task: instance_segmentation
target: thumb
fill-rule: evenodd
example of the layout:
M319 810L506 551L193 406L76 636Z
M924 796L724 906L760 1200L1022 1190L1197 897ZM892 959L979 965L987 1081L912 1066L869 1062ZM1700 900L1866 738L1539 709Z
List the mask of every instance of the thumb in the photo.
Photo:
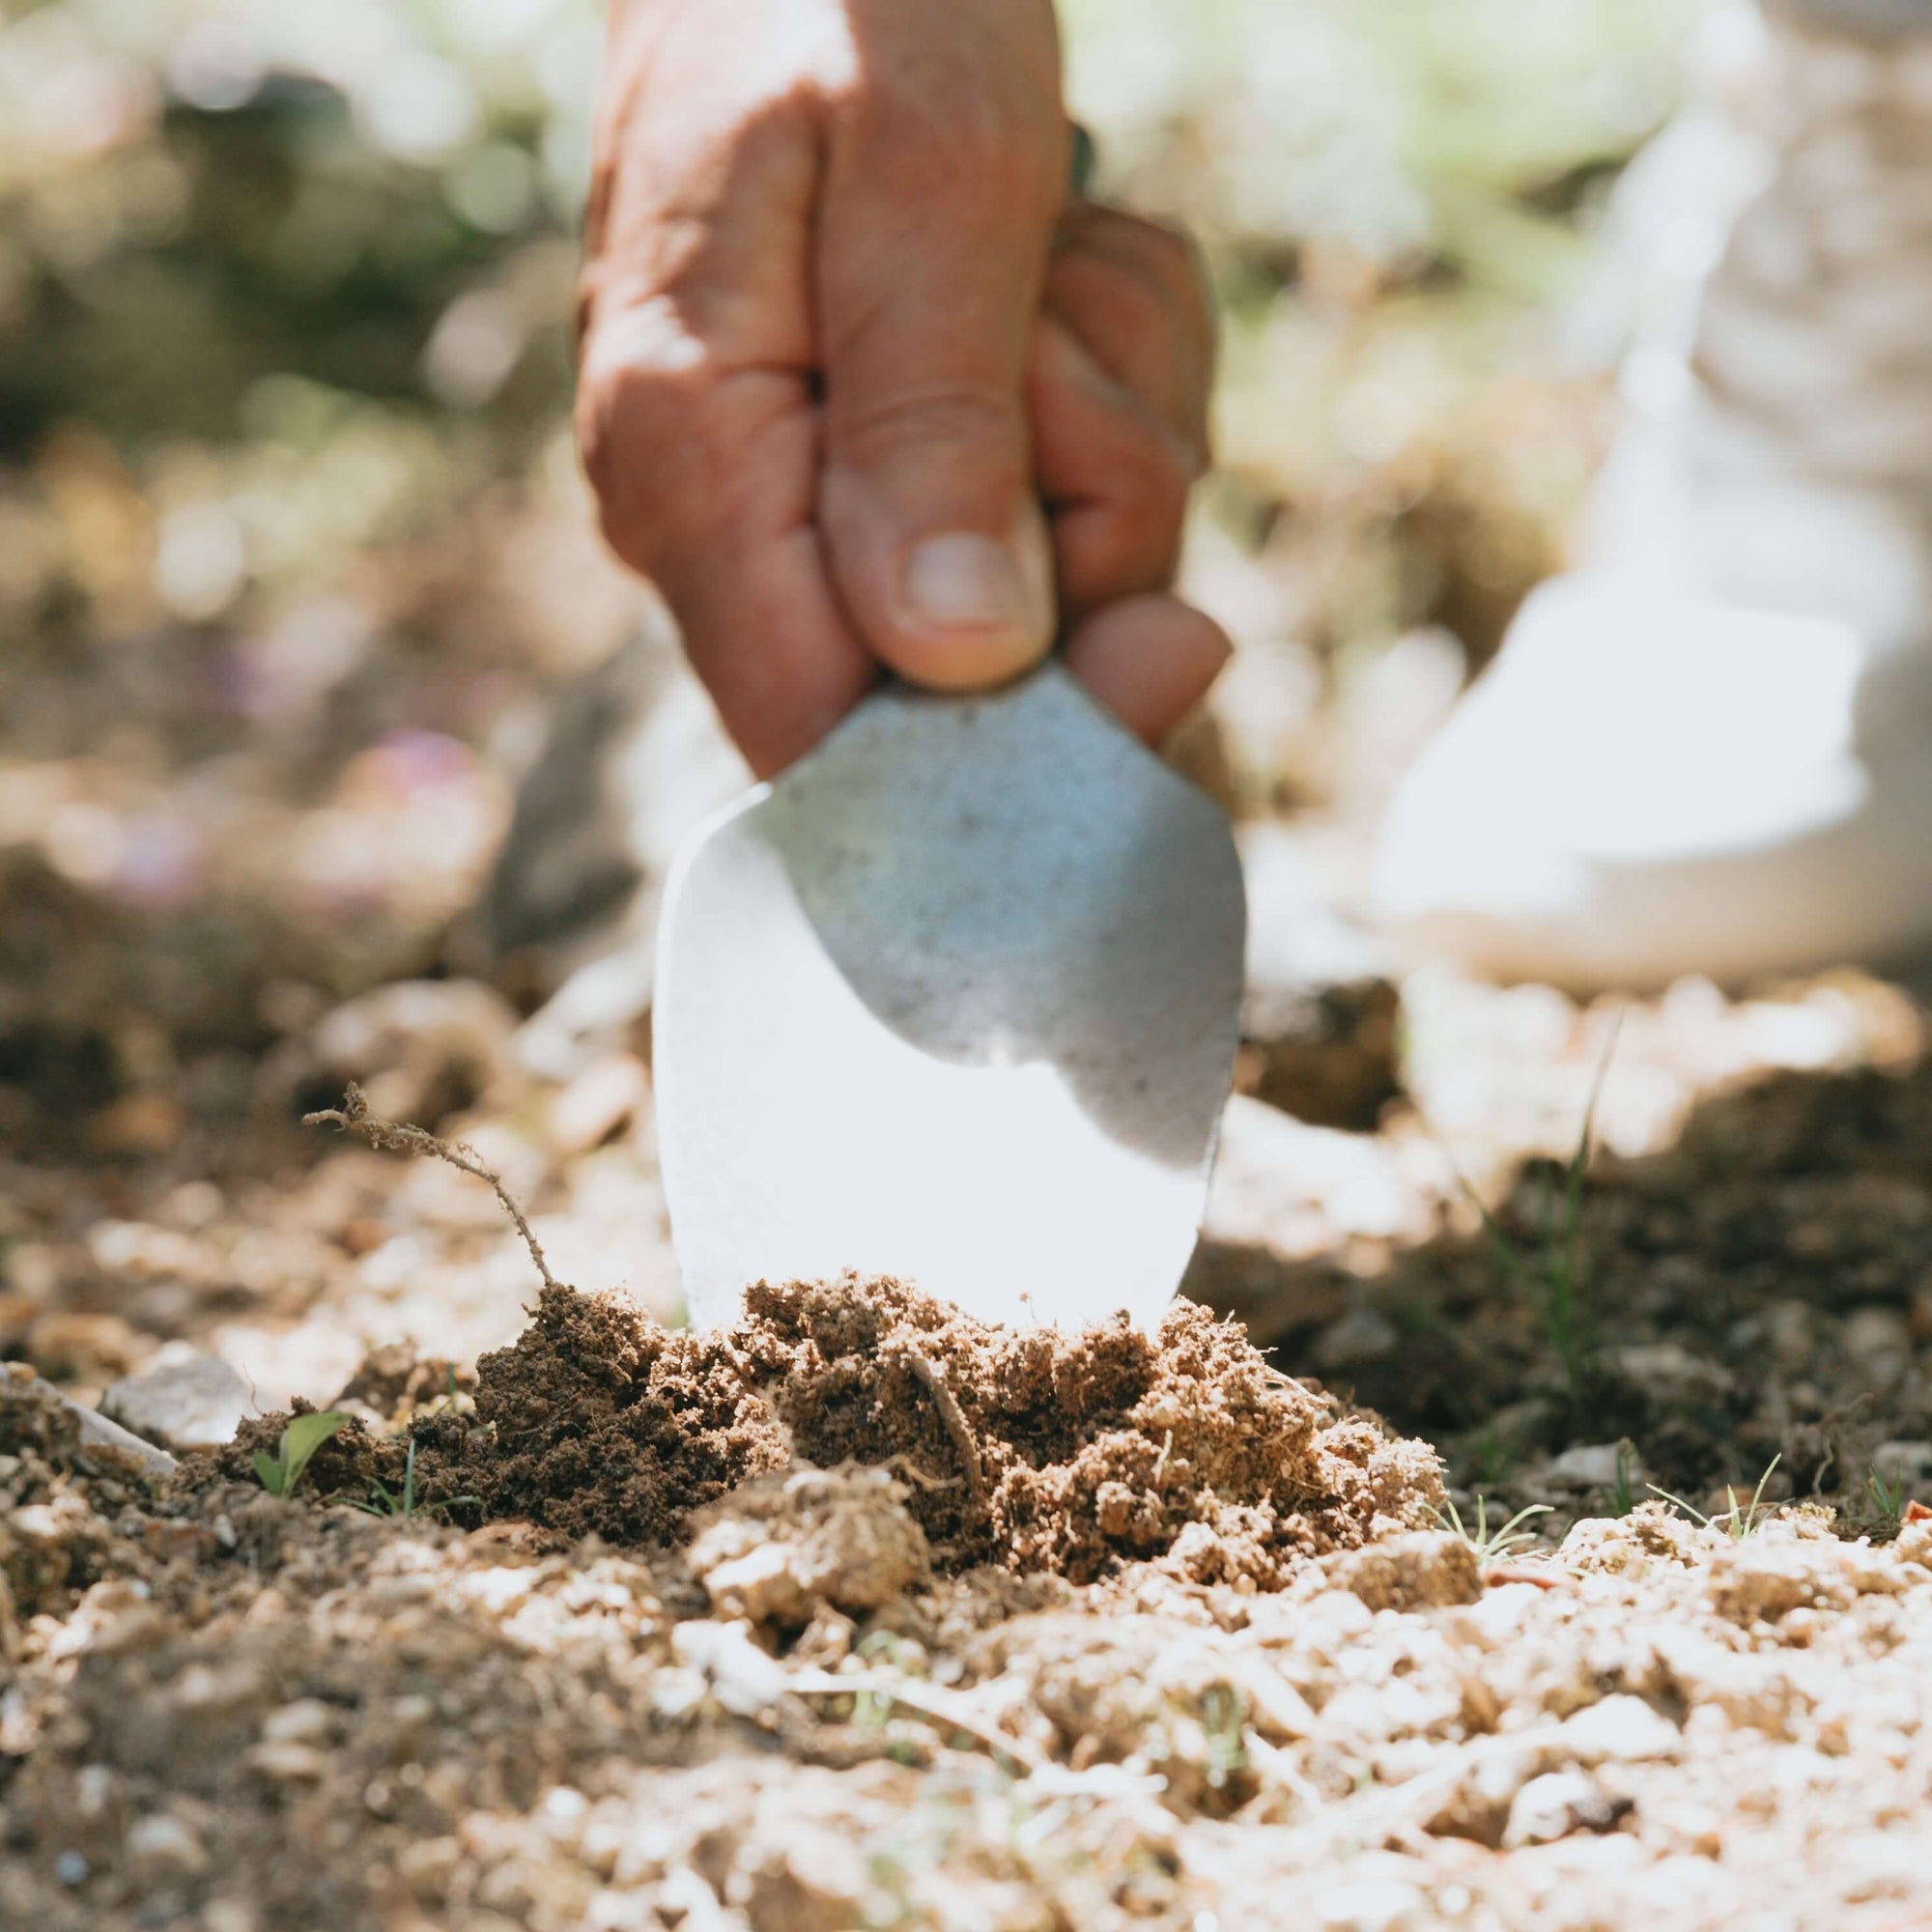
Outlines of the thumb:
M1037 125L981 111L971 129L947 128L943 108L886 102L834 139L821 213L819 279L825 437L819 515L832 571L854 623L877 658L914 683L954 690L993 685L1029 668L1051 648L1057 616L1050 542L1036 492L1024 392L1029 354L1065 168L1065 125L1056 108Z

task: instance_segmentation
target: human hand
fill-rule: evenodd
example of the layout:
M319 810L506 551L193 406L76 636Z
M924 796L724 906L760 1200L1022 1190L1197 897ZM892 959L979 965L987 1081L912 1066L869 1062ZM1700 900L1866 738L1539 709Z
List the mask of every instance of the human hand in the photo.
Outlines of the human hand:
M1213 331L1202 280L1187 245L1160 229L1067 197L1068 145L1051 0L952 0L931 11L895 0L613 0L583 291L580 435L610 541L662 588L726 724L761 774L779 770L825 734L886 668L934 689L979 689L1022 672L1064 635L1067 667L1136 731L1157 739L1208 687L1229 649L1217 627L1169 595L1188 487L1204 466Z

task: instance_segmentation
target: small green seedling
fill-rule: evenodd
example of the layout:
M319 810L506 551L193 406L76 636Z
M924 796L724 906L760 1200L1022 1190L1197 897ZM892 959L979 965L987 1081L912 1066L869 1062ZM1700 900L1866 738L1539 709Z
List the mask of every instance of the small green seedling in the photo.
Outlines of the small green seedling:
M1538 1242L1534 1248L1520 1249L1466 1179L1461 1184L1480 1218L1499 1270L1514 1283L1535 1313L1563 1375L1566 1395L1573 1410L1581 1406L1598 1343L1597 1312L1592 1302L1589 1262L1582 1240L1583 1189L1594 1153L1597 1116L1623 1023L1619 1012L1590 1092L1576 1147L1562 1177L1560 1197L1554 1196L1547 1168L1541 1173L1537 1208Z
M253 1458L253 1466L266 1491L277 1497L286 1497L294 1492L314 1453L354 1419L348 1413L333 1410L294 1415L281 1433L276 1458L258 1451Z
M857 1645L855 1654L864 1662L883 1664L906 1676L923 1676L925 1671L924 1653L895 1631L879 1629L868 1633Z
M1764 1491L1782 1458L1780 1453L1776 1455L1759 1479L1748 1504L1741 1504L1735 1488L1725 1486L1729 1508L1713 1516L1707 1515L1677 1496L1651 1485L1645 1485L1653 1494L1669 1503L1705 1527L1721 1528L1736 1542L1749 1537L1776 1513L1776 1503L1764 1503Z
M1894 1531L1901 1525L1907 1505L1902 1480L1889 1482L1874 1467L1866 1477L1865 1490L1878 1520L1883 1527Z
M1633 1444L1626 1440L1619 1443L1616 1451L1615 1475L1610 1496L1611 1512L1614 1517L1621 1519L1629 1516L1634 1506L1634 1454Z
M404 1521L461 1506L476 1504L481 1500L473 1496L461 1496L420 1505L416 1497L415 1473L417 1444L412 1440L409 1443L403 1490L399 1497L378 1479L372 1480L370 1496L365 1500L348 1499L351 1507L373 1516Z
M1520 1526L1535 1516L1551 1512L1548 1504L1533 1504L1521 1509L1492 1533L1487 1521L1487 1497L1479 1493L1476 1499L1476 1521L1473 1529L1464 1524L1453 1500L1436 1513L1438 1521L1470 1548L1483 1571L1504 1560L1514 1549L1535 1543L1535 1534Z

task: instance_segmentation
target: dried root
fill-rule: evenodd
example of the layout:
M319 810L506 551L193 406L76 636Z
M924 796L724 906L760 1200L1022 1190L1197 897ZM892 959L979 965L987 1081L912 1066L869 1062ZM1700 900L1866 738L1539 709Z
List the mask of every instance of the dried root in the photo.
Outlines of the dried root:
M963 1474L976 1507L983 1511L985 1504L985 1485L978 1442L943 1372L909 1341L901 1340L895 1346L910 1368L932 1396L944 1425L959 1458Z
M332 1124L343 1131L355 1134L375 1148L433 1156L490 1185L523 1239L545 1287L554 1289L562 1286L554 1276L528 1221L498 1175L467 1145L449 1143L413 1124L380 1121L369 1116L366 1098L358 1085L350 1082L342 1108L317 1111L303 1117L303 1125Z

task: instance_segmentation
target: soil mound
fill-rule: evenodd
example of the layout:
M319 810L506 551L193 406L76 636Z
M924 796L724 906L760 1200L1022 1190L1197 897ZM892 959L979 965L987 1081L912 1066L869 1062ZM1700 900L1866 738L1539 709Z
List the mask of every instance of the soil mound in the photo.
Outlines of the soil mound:
M1075 1335L984 1325L895 1281L847 1278L826 1284L758 1285L735 1328L704 1335L667 1330L623 1300L547 1288L523 1338L478 1363L474 1418L433 1414L414 1423L419 1479L428 1497L469 1498L455 1515L524 1519L557 1532L636 1547L681 1541L693 1514L760 1475L793 1466L879 1465L897 1477L940 1570L987 1563L1086 1582L1124 1560L1160 1560L1190 1580L1276 1588L1305 1559L1429 1523L1442 1494L1435 1454L1273 1370L1236 1327L1179 1302L1151 1338L1122 1320ZM394 1489L404 1446L349 1432L317 1458L318 1492L381 1477ZM256 1440L231 1451L238 1475Z

